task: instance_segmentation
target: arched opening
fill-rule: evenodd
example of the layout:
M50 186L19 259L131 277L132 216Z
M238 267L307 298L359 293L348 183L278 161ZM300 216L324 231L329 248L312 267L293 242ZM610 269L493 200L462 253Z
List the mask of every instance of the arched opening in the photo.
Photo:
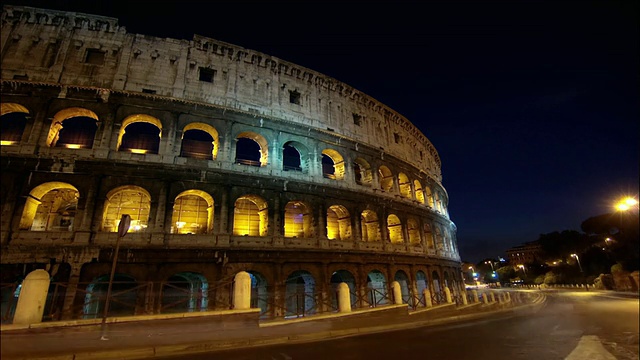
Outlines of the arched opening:
M191 312L206 311L208 307L208 281L202 274L190 272L182 272L173 275L167 281L162 283L161 313L176 313Z
M440 193L437 190L434 195L435 201L435 208L437 212L443 213L442 201Z
M420 245L421 243L420 229L417 220L413 218L409 218L407 221L407 227L409 239L410 244L415 245Z
M349 271L345 270L338 270L332 274L330 281L331 285L332 292L331 296L332 302L332 308L337 311L338 307L338 285L343 282L347 284L349 288L350 292L350 302L352 307L355 307L357 303L356 288L355 278Z
M407 275L404 271L400 270L398 270L393 279L399 283L401 289L402 303L412 304L409 285L410 281Z
M450 277L448 272L446 271L443 272L444 285L445 287L449 287L450 285Z
M435 294L439 294L441 291L440 278L438 272L434 270L432 273L432 287L433 285L432 293Z
M213 223L213 215L214 203L213 199L209 194L199 190L188 190L181 193L176 197L173 208L171 228L171 233L180 234L205 234L211 231Z
M367 277L367 287L369 295L369 303L373 306L379 305L383 305L388 303L388 293L386 281L386 277L378 270L372 270Z
M233 234L239 236L266 236L267 232L268 218L268 211L266 201L260 197L255 195L246 195L236 199L234 210L234 217Z
M444 240L440 226L436 224L435 227L436 247L437 251L441 251L445 250Z
M414 189L415 197L418 202L418 203L423 204L425 203L424 190L423 192L422 186L419 180L414 180Z
M301 156L299 151L293 146L291 142L287 142L283 147L283 171L302 171L301 162Z
M417 295L418 297L422 297L425 289L427 289L427 280L426 275L423 271L419 270L416 273L416 286L418 294Z
M393 177L391 170L387 167L383 165L378 170L378 174L380 185L381 190L388 192L392 192L394 182Z
M254 271L248 271L251 279L251 308L261 308L260 314L261 318L267 315L269 309L268 304L269 304L268 291L268 284L265 277L261 273Z
M424 230L428 249L435 249L435 245L434 238L431 225L429 224L424 224Z
M351 219L348 210L344 206L338 205L331 205L327 211L327 238L331 240L343 240L341 241L351 240Z
M98 116L93 112L83 108L68 108L58 112L53 118L52 124L50 128L47 140L47 144L52 147L64 147L73 149L92 148L97 128Z
M398 173L398 183L400 194L403 197L408 199L412 199L412 194L411 183L409 179L406 174L402 173Z
M373 179L372 171L369 163L365 160L361 158L356 158L353 165L354 171L355 182L359 185L367 186L371 186Z
M112 190L108 193L103 216L102 231L111 232L116 232L123 214L128 214L132 218L128 232L141 232L146 230L149 218L151 198L148 192L143 188L136 186L123 186Z
M308 271L298 270L289 275L285 283L285 304L286 308L285 317L302 317L316 312L315 287L315 279Z
M345 172L345 165L343 157L335 150L331 149L326 149L322 151L322 167L323 177L325 178L337 180L343 180Z
M427 205L431 208L433 209L434 207L434 201L431 189L429 187L425 187L425 191L427 199Z
M209 133L199 129L190 129L183 132L180 155L182 157L199 159L214 160L216 151L214 137Z
M309 207L300 201L290 201L285 205L284 224L284 236L287 238L305 238L312 237L312 216Z
M135 315L136 307L136 302L140 289L135 279L128 275L115 273L112 285L111 297L107 317L130 316ZM83 308L83 319L94 319L102 317L104 311L109 281L109 275L102 275L87 285Z
M73 231L73 226L78 203L79 193L75 187L67 183L59 182L48 182L40 185L34 188L26 199L25 206L21 218L19 228L23 230L40 231Z
M22 137L28 120L29 112L26 108L21 105L14 103L0 103L0 145L12 145L20 143Z
M250 132L242 132L236 136L236 153L235 162L239 164L259 167L267 165L268 157L268 144L265 138L256 133Z
M362 241L367 242L372 242L381 241L381 237L378 218L376 213L370 210L364 210L361 215L361 225Z
M157 119L148 115L140 114L130 116L123 120L118 140L118 151L127 151L138 154L158 154L162 130L162 123Z
M396 244L403 244L404 242L402 223L396 215L390 214L387 219L387 227L389 235L389 239L391 243Z

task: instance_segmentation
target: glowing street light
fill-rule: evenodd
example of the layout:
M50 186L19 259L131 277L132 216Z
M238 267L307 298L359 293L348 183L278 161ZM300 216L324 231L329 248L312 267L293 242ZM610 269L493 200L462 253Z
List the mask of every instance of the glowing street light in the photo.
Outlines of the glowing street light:
M493 272L494 270L495 272L494 266L492 261L484 261L485 264L490 264Z
M576 259L579 266L580 272L583 272L580 262L578 255L574 253L575 254L571 254L571 257L577 258Z
M619 201L615 206L616 210L621 211L626 211L634 207L637 207L638 203L636 199L631 197L627 197Z
M522 269L526 277L526 269L525 265L520 264L516 266L521 269Z

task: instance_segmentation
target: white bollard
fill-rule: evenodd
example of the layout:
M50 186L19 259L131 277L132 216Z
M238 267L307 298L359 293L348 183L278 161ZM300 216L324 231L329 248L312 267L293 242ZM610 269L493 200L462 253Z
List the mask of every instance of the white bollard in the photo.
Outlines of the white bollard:
M22 284L13 320L13 324L22 324L24 325L37 323L41 323L43 315L49 287L50 281L50 276L48 272L42 269L38 269L29 273L23 281Z
M251 278L248 272L242 271L236 274L234 278L234 291L233 306L235 310L243 310L250 309L251 299Z
M351 299L349 286L343 282L338 285L338 300L339 312L351 312L352 308L351 307Z
M402 298L402 294L400 285L398 281L393 281L391 285L392 287L394 304L401 304L403 303Z
M433 306L431 295L430 291L428 289L424 289L423 292L424 297L425 301L425 307L429 308Z
M444 287L445 297L446 297L446 301L448 304L453 303L451 292L449 288L448 287Z
M477 290L473 289L475 290L472 290L473 302L475 303L479 303L479 298Z

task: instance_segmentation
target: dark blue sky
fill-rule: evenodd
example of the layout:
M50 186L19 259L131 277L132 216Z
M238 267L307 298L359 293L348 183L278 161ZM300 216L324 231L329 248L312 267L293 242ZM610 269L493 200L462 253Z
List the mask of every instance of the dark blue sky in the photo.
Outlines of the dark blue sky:
M117 17L129 32L165 37L191 39L194 33L260 51L332 76L379 100L408 118L431 140L442 158L444 183L450 197L450 215L458 227L458 243L463 260L475 262L483 258L501 256L509 247L537 239L540 233L577 229L585 218L610 211L612 202L624 194L639 195L640 46L639 1L538 1L462 2L458 1L382 2L250 2L138 1L149 7L139 9L125 2L57 1L21 1L11 3Z

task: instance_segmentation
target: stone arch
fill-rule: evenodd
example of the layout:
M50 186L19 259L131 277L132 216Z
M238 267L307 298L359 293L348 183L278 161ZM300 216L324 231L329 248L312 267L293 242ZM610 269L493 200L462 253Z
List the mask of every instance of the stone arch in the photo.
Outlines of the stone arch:
M322 167L323 177L331 179L340 180L344 180L345 169L345 165L343 157L336 150L330 149L324 149L322 152Z
M16 103L0 103L0 145L12 145L20 142L27 124L29 113L28 109L21 105Z
M419 203L424 205L425 203L425 197L422 185L418 179L414 180L414 191L415 197L418 202Z
M233 234L239 236L267 236L268 220L268 209L266 201L262 198L256 195L248 194L240 197L235 201L234 216Z
M313 219L311 211L311 208L301 201L290 201L285 205L284 222L284 238L308 238L313 236L313 226L312 228Z
M313 276L310 272L303 270L298 270L290 274L285 282L285 306L286 308L285 317L302 317L316 312L315 284L315 280Z
M398 216L394 214L390 214L387 218L387 228L390 242L394 244L403 244L404 242L403 229L402 224Z
M418 296L422 296L424 290L428 288L428 280L425 273L421 270L416 271L416 286L418 294Z
M393 191L394 181L393 174L387 166L383 165L379 167L378 172L379 181L381 190L388 192L389 192Z
M402 298L402 303L411 303L410 285L410 281L408 275L402 270L397 270L394 276L394 280L398 282L400 286L401 290Z
M442 201L440 192L439 191L435 191L434 194L435 208L437 212L443 213Z
M440 293L441 291L440 277L437 271L434 270L432 273L432 287L433 285L432 293Z
M150 213L151 196L148 191L138 186L131 185L127 185L113 189L107 194L107 198L104 209L102 225L102 231L111 232L116 232L123 214L128 214L131 218L131 223L128 232L138 232L145 231L147 227Z
M310 154L308 148L303 144L299 142L295 141L287 141L283 146L283 171L306 171L309 167L310 158Z
M441 229L438 223L435 226L435 237L436 249L440 251L445 250L444 238L443 238Z
M254 132L247 131L239 133L236 137L236 153L235 162L239 164L262 167L267 165L268 159L268 141L261 135ZM255 147L256 143L258 147Z
M27 197L24 209L21 218L19 226L20 230L45 231L72 231L78 202L79 194L78 190L72 185L64 182L48 182L39 185L32 189Z
M413 245L419 245L423 242L422 241L420 234L420 228L418 222L415 218L411 217L407 219L407 230L409 238L409 243Z
M367 242L374 242L381 241L380 227L377 215L374 211L366 209L361 214L361 229L362 241Z
M176 196L173 207L172 219L170 232L177 234L203 234L210 233L213 227L214 201L211 195L201 190L191 189L182 192Z
M216 160L219 149L219 136L218 132L213 126L199 122L194 122L185 126L183 130L180 156L183 157L208 159L211 160Z
M130 316L135 315L138 295L138 291L143 291L139 288L135 279L128 274L116 273L113 279L111 296L107 317L126 316ZM109 280L109 275L105 274L95 278L87 287L83 307L83 319L93 319L102 317L104 311Z
M93 111L83 108L73 107L61 110L54 115L47 137L47 144L51 147L63 147L75 149L84 148L92 148L97 129L98 117Z
M368 273L367 278L367 286L369 294L369 303L373 305L383 305L388 303L388 289L385 275L376 268Z
M157 154L159 150L159 145L162 134L162 124L160 120L149 115L143 114L135 114L127 117L123 120L119 131L116 149L119 151L129 151L133 153L144 154L148 153L153 154Z
M342 269L334 272L333 273L330 280L332 292L332 305L334 309L338 309L337 299L338 285L343 282L347 284L349 288L350 292L350 302L352 307L355 307L357 303L357 290L355 278L352 273L347 270Z
M428 186L426 186L424 190L425 190L426 199L427 203L428 204L426 205L435 210L434 204L434 200L431 188Z
M327 210L327 238L331 240L340 240L344 241L352 239L351 222L350 215L347 209L341 205L332 205Z
M408 199L412 199L412 194L411 183L407 175L401 172L398 175L398 185L400 193L401 196Z
M432 229L432 225L428 223L424 223L424 234L426 239L426 243L427 249L431 249L434 250L435 248L435 244L434 237Z
M449 288L451 279L450 278L449 273L446 269L443 273L444 286Z
M358 185L371 186L373 181L373 176L371 166L365 159L359 157L354 160L354 166L353 164L355 181Z
M267 280L264 275L259 272L251 270L252 271L247 271L251 279L251 308L260 308L260 315L264 316L268 313L269 309L269 303L268 284Z
M161 313L176 313L206 311L208 308L208 293L209 285L206 277L199 273L189 272L181 272L173 275L161 284Z

